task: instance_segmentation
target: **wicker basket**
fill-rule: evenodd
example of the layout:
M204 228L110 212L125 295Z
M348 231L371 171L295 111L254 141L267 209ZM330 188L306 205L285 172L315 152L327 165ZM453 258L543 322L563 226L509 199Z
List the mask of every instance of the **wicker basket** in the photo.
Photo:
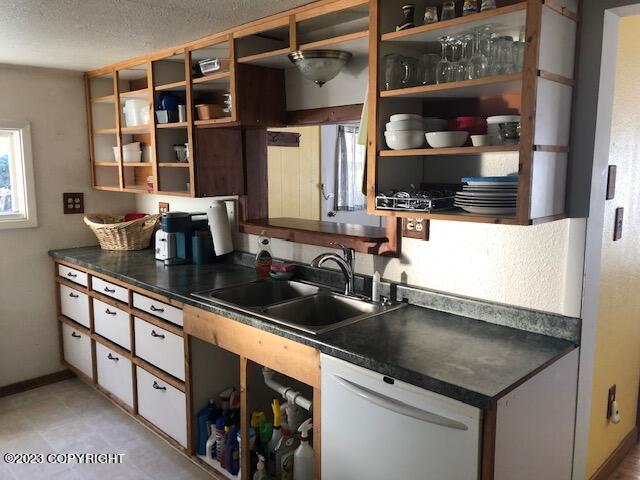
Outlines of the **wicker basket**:
M160 215L156 214L133 220L126 222L123 221L124 217L101 214L92 214L85 216L84 221L92 230L96 236L102 249L109 250L140 250L149 247L151 237L154 231Z

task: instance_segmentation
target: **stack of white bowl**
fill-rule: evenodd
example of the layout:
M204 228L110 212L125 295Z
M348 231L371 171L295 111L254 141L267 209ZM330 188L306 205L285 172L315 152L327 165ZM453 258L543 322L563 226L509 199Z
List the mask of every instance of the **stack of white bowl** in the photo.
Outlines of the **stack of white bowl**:
M425 145L425 133L435 131L445 130L447 126L447 121L442 119L431 117L423 117L417 114L395 114L390 117L390 121L386 124L385 137L387 145L390 149L399 150L423 148Z

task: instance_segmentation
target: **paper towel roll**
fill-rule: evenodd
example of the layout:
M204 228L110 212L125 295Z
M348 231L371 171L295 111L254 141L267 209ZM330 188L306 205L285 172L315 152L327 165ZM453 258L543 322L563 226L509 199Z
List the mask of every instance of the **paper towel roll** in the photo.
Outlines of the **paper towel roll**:
M230 225L226 207L223 201L215 201L207 208L207 214L209 225L211 231L215 255L217 256L223 255L231 252L234 250Z

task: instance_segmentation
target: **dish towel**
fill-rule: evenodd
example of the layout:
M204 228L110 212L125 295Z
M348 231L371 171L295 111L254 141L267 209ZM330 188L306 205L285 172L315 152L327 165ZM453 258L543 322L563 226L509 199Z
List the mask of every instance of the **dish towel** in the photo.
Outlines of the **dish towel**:
M367 196L367 161L368 151L367 147L368 135L368 96L369 92L368 85L365 93L364 102L359 127L359 131L357 141L358 144L365 147L365 156L364 167L362 175L362 183L361 181L363 195Z

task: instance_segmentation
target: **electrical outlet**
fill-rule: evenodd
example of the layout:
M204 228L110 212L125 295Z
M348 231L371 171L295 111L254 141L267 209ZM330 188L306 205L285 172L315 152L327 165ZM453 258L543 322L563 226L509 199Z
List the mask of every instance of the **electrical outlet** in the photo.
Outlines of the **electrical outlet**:
M158 206L159 208L159 212L160 214L164 213L169 212L169 203L167 202L159 202Z
M615 212L614 231L613 241L619 241L622 237L623 221L624 211L624 207L618 207Z
M610 387L610 388L608 392L607 409L607 415L606 417L608 421L611 417L613 413L613 403L616 399L616 386L615 384Z
M403 218L403 225L402 234L404 237L425 240L425 241L429 239L429 221L425 219L419 218Z
M84 213L84 197L83 193L63 193L63 214L79 214Z

